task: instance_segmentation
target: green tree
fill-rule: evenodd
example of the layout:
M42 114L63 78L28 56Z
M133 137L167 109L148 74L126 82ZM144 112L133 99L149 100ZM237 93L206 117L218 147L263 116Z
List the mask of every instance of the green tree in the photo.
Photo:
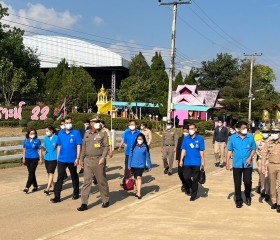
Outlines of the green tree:
M226 53L225 54L221 53L222 54L217 54L217 57L211 61L203 61L201 67L197 69L197 80L201 89L211 90L220 89L226 86L226 84L234 78L234 77L238 75L239 71L239 62L237 58L233 58L232 55L230 55Z
M160 53L156 52L154 57L152 58L151 71L151 82L153 85L151 90L153 91L152 94L153 95L151 101L154 103L159 104L160 107L159 110L162 115L166 115L167 109L168 89L169 79L167 74L165 70L165 64Z
M130 76L125 79L121 81L120 98L123 100L129 102L149 102L151 98L152 100L153 95L151 77L151 71L149 66L145 58L141 52L133 58L130 65L129 74Z
M240 69L239 74L230 81L229 81L225 87L220 90L220 94L223 99L222 105L224 106L226 114L234 116L238 118L242 117L247 116L248 112L248 102L249 104L248 96L249 92L250 70L250 60L243 60ZM253 71L253 84L252 91L253 95L252 108L252 118L256 120L261 118L262 110L267 109L272 111L279 102L280 98L279 93L276 92L274 87L272 83L275 79L275 75L273 71L270 67L262 65L255 65Z
M43 74L40 69L40 63L38 58L35 52L30 49L25 47L23 43L23 39L24 31L18 28L12 28L3 21L0 21L0 56L7 59L13 63L13 67L17 69L21 69L25 72L26 76L20 84L20 88L23 88L27 85L26 91L21 91L16 93L13 98L15 101L19 101L23 99L34 103L42 98L45 89L44 78ZM9 15L8 13L8 9L3 7L0 2L0 20L4 17Z
M180 70L179 72L176 76L174 81L173 82L172 87L173 91L176 91L178 86L180 85L184 85L184 83L182 73Z
M184 84L189 85L197 85L197 83L196 79L198 75L195 68L191 68L191 69L188 75L187 74L184 80Z

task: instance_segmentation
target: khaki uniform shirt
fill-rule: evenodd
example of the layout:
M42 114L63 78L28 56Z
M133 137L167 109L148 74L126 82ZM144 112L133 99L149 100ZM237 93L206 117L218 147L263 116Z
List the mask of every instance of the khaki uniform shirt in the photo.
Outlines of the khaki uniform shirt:
M108 137L106 132L99 131L94 133L94 132L89 131L85 133L85 134L82 147L81 159L82 163L86 157L100 157L105 159L108 153L109 147L108 149L109 144L108 143Z
M152 139L152 135L151 130L147 129L143 130L140 130L142 131L140 132L144 134L148 145L150 146Z
M112 146L112 141L109 129L105 128L102 128L102 131L106 133L108 137L108 142L109 146Z
M265 144L262 151L262 158L268 159L268 162L271 163L280 164L280 141L279 139L275 141L274 140L270 140L267 142Z
M178 137L177 132L176 134L176 129L172 128L168 130L164 130L163 135L162 147L167 146L174 146L175 148L177 147Z

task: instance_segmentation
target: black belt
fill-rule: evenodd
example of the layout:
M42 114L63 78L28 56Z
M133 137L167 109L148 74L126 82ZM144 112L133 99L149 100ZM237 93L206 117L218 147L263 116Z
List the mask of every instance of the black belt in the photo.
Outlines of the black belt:
M176 146L174 145L164 145L167 146Z

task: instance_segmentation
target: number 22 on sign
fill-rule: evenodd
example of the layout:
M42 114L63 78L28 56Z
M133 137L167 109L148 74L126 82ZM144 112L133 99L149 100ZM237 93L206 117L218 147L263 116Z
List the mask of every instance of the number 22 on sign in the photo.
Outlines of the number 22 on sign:
M47 116L49 112L49 107L47 106L43 107L42 109L38 106L37 106L32 109L32 113L31 120L46 120L47 118ZM39 115L39 114L41 114L40 118Z

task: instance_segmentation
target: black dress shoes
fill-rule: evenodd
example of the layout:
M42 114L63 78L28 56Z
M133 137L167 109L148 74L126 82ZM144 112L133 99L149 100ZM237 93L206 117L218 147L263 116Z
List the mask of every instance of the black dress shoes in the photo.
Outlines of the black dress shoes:
M164 173L164 174L168 174L168 172L169 168L165 168Z
M265 194L265 200L267 203L270 199L270 195L269 194Z
M172 172L168 172L168 176L171 176L172 174Z
M38 191L38 187L34 187L32 190L32 192L34 192Z
M190 188L187 188L185 192L188 196L189 195L191 194Z
M191 197L190 200L191 201L195 201L197 199L195 197Z
M79 199L80 196L78 195L73 195L72 200L76 200Z
M57 197L51 199L49 200L53 203L56 203L61 202L60 198L55 198Z
M30 189L26 188L22 191L25 192L27 195L29 191L29 190Z
M183 184L181 187L181 191L183 192L187 191L185 189L185 186Z
M76 209L79 211L84 211L88 210L87 204L80 204L82 205L78 208Z
M109 202L104 203L102 204L102 208L108 208L109 206Z
M278 205L277 208L277 213L280 213L280 205Z
M241 202L237 202L236 204L236 208L242 208L243 204Z
M215 163L215 167L219 167L219 163Z
M248 197L246 199L246 204L249 206L251 206L251 199L252 198Z
M271 208L272 209L277 209L277 203L276 203L272 205Z

